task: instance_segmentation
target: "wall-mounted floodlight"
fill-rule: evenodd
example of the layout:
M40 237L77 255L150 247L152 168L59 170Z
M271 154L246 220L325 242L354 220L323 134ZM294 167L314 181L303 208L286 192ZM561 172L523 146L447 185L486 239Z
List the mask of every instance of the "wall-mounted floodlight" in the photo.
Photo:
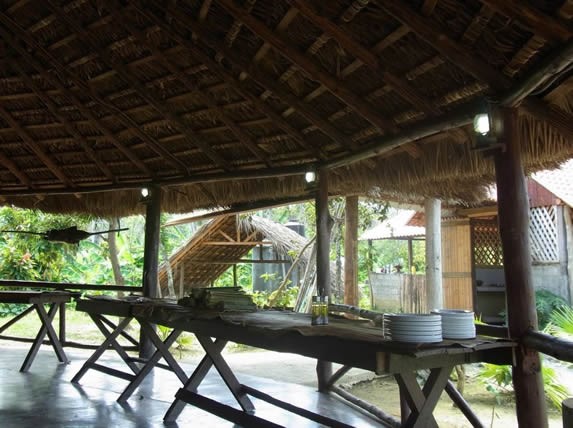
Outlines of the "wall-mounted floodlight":
M316 173L313 171L307 171L304 176L306 183L308 183L310 184L315 182L316 180Z
M149 189L147 188L142 188L141 191L141 197L145 199L149 197Z
M485 135L489 134L491 129L490 122L490 118L488 113L482 113L478 114L474 117L473 124L474 131L478 134Z
M475 136L473 150L482 151L490 151L493 149L505 148L501 141L503 132L503 124L499 109L494 105L488 103L484 105L483 113L480 113L474 116L473 123L473 128L475 132Z

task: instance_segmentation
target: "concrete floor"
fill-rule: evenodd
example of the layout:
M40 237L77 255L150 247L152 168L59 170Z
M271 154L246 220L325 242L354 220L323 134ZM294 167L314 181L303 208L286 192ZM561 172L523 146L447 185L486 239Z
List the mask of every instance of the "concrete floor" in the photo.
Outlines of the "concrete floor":
M27 351L27 346L0 342L0 424L1 428L124 427L136 428L166 427L234 427L235 425L187 404L176 423L164 424L163 417L180 385L175 375L158 368L148 377L125 405L121 405L115 401L126 385L126 381L91 370L83 377L79 385L72 384L70 380L92 352L66 348L71 364L59 364L51 348L43 346L28 373L20 373L19 369ZM229 360L239 381L280 399L357 427L382 426L376 420L346 404L336 397L317 393L314 387L269 379L269 370L263 367L259 371L268 377L253 376L253 366L248 364L246 371L241 371L241 364ZM255 398L251 398L256 408L256 415L286 427L306 428L321 426L316 423L289 413ZM213 369L199 389L199 393L234 407L238 406L217 374ZM108 350L98 362L124 370L124 365L114 352ZM310 374L312 369L307 360L293 355L286 364L300 364L300 372ZM260 354L253 358L242 356L237 360L272 359L274 352L264 355ZM184 370L190 374L194 368L194 364L183 364ZM308 378L308 385L315 381ZM284 365L280 360L274 364Z

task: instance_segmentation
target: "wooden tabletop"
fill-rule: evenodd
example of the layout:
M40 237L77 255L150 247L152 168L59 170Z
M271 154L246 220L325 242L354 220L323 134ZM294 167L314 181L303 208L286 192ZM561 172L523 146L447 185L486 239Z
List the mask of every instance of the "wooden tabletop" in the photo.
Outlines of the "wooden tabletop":
M293 353L362 368L380 373L398 371L406 368L428 368L452 363L459 364L484 361L500 364L510 364L512 359L512 350L515 345L512 341L483 337L470 340L444 341L432 344L400 343L386 338L380 328L372 326L367 322L331 317L327 326L312 326L310 315L286 311L218 312L210 310L198 310L177 305L173 302L141 299L129 301L118 301L111 298L91 301L78 301L78 309L90 312L114 314L121 307L129 307L129 315L158 324L194 333L270 350Z
M23 304L27 303L31 304L38 303L65 303L70 301L74 293L62 291L0 291L0 303L19 303Z

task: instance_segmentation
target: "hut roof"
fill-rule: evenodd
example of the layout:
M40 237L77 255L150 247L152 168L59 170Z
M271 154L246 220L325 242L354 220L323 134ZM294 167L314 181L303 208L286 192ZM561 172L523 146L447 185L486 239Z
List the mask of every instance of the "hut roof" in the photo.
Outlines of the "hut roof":
M471 149L474 137L469 125L484 100L518 107L524 163L529 172L550 167L573 156L571 53L573 5L572 1L446 0L286 0L195 0L163 1L7 0L0 5L0 196L3 202L55 212L86 212L98 215L122 215L143 212L138 189L154 184L162 185L162 210L173 213L309 195L302 176L307 168L327 168L331 173L330 191L334 194L362 194L410 202L428 196L469 203L480 199L495 173L491 159Z
M539 171L538 173L533 174L532 179L544 187L570 207L573 207L573 190L572 186L573 180L573 161L568 161L556 169L552 170Z
M405 239L425 236L425 227L419 226L414 226L409 224L416 212L415 210L399 210L395 215L379 224L365 231L359 238L359 240L370 240L393 239Z
M292 254L300 254L308 240L288 227L258 216L247 216L241 217L233 215L216 217L206 224L199 230L169 258L168 262L162 264L159 268L159 281L162 295L170 294L168 288L168 274L172 275L175 294L182 295L192 287L207 287L231 266L238 263L256 246L265 243L273 246L277 254L283 259L287 260L292 258ZM310 256L310 251L306 251L301 255L300 266L304 269Z

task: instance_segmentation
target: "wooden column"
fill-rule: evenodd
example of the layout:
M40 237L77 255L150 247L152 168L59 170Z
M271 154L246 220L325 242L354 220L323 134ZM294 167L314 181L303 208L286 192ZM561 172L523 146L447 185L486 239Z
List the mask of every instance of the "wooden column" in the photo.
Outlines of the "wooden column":
M159 252L160 235L161 191L160 187L148 188L149 194L146 203L145 237L144 244L143 279L143 296L154 298L158 296L158 274ZM142 333L140 336L140 357L145 358L151 358L155 348L149 339Z
M413 242L412 238L408 238L407 242L408 254L408 274L412 274L413 272Z
M326 170L320 170L318 176L318 190L315 203L316 216L317 246L317 265L316 269L317 285L317 294L323 296L330 296L330 231L332 226L328 206L328 176Z
M566 398L562 403L562 412L563 428L573 428L573 398Z
M316 244L317 251L316 268L317 294L330 297L331 293L330 286L330 232L332 224L328 207L328 172L324 169L318 171L318 189L315 200L316 220L316 231L317 235ZM318 360L317 365L318 390L325 393L328 389L328 382L332 374L332 364L326 361Z
M348 305L358 306L359 302L358 277L358 196L350 196L346 197L345 212L344 271L345 283L344 296L344 303Z
M512 338L520 340L528 330L537 329L538 325L532 276L529 234L529 202L521 159L517 119L517 110L508 108L500 110L503 120L503 141L506 150L496 152L495 157L499 226L502 244L507 298L507 309L509 333ZM538 352L521 345L516 350L513 371L513 384L515 392L519 427L547 427L546 407L541 372L541 362Z
M433 198L428 198L425 202L426 232L426 275L427 307L428 310L443 308L442 266L441 253L441 200Z

